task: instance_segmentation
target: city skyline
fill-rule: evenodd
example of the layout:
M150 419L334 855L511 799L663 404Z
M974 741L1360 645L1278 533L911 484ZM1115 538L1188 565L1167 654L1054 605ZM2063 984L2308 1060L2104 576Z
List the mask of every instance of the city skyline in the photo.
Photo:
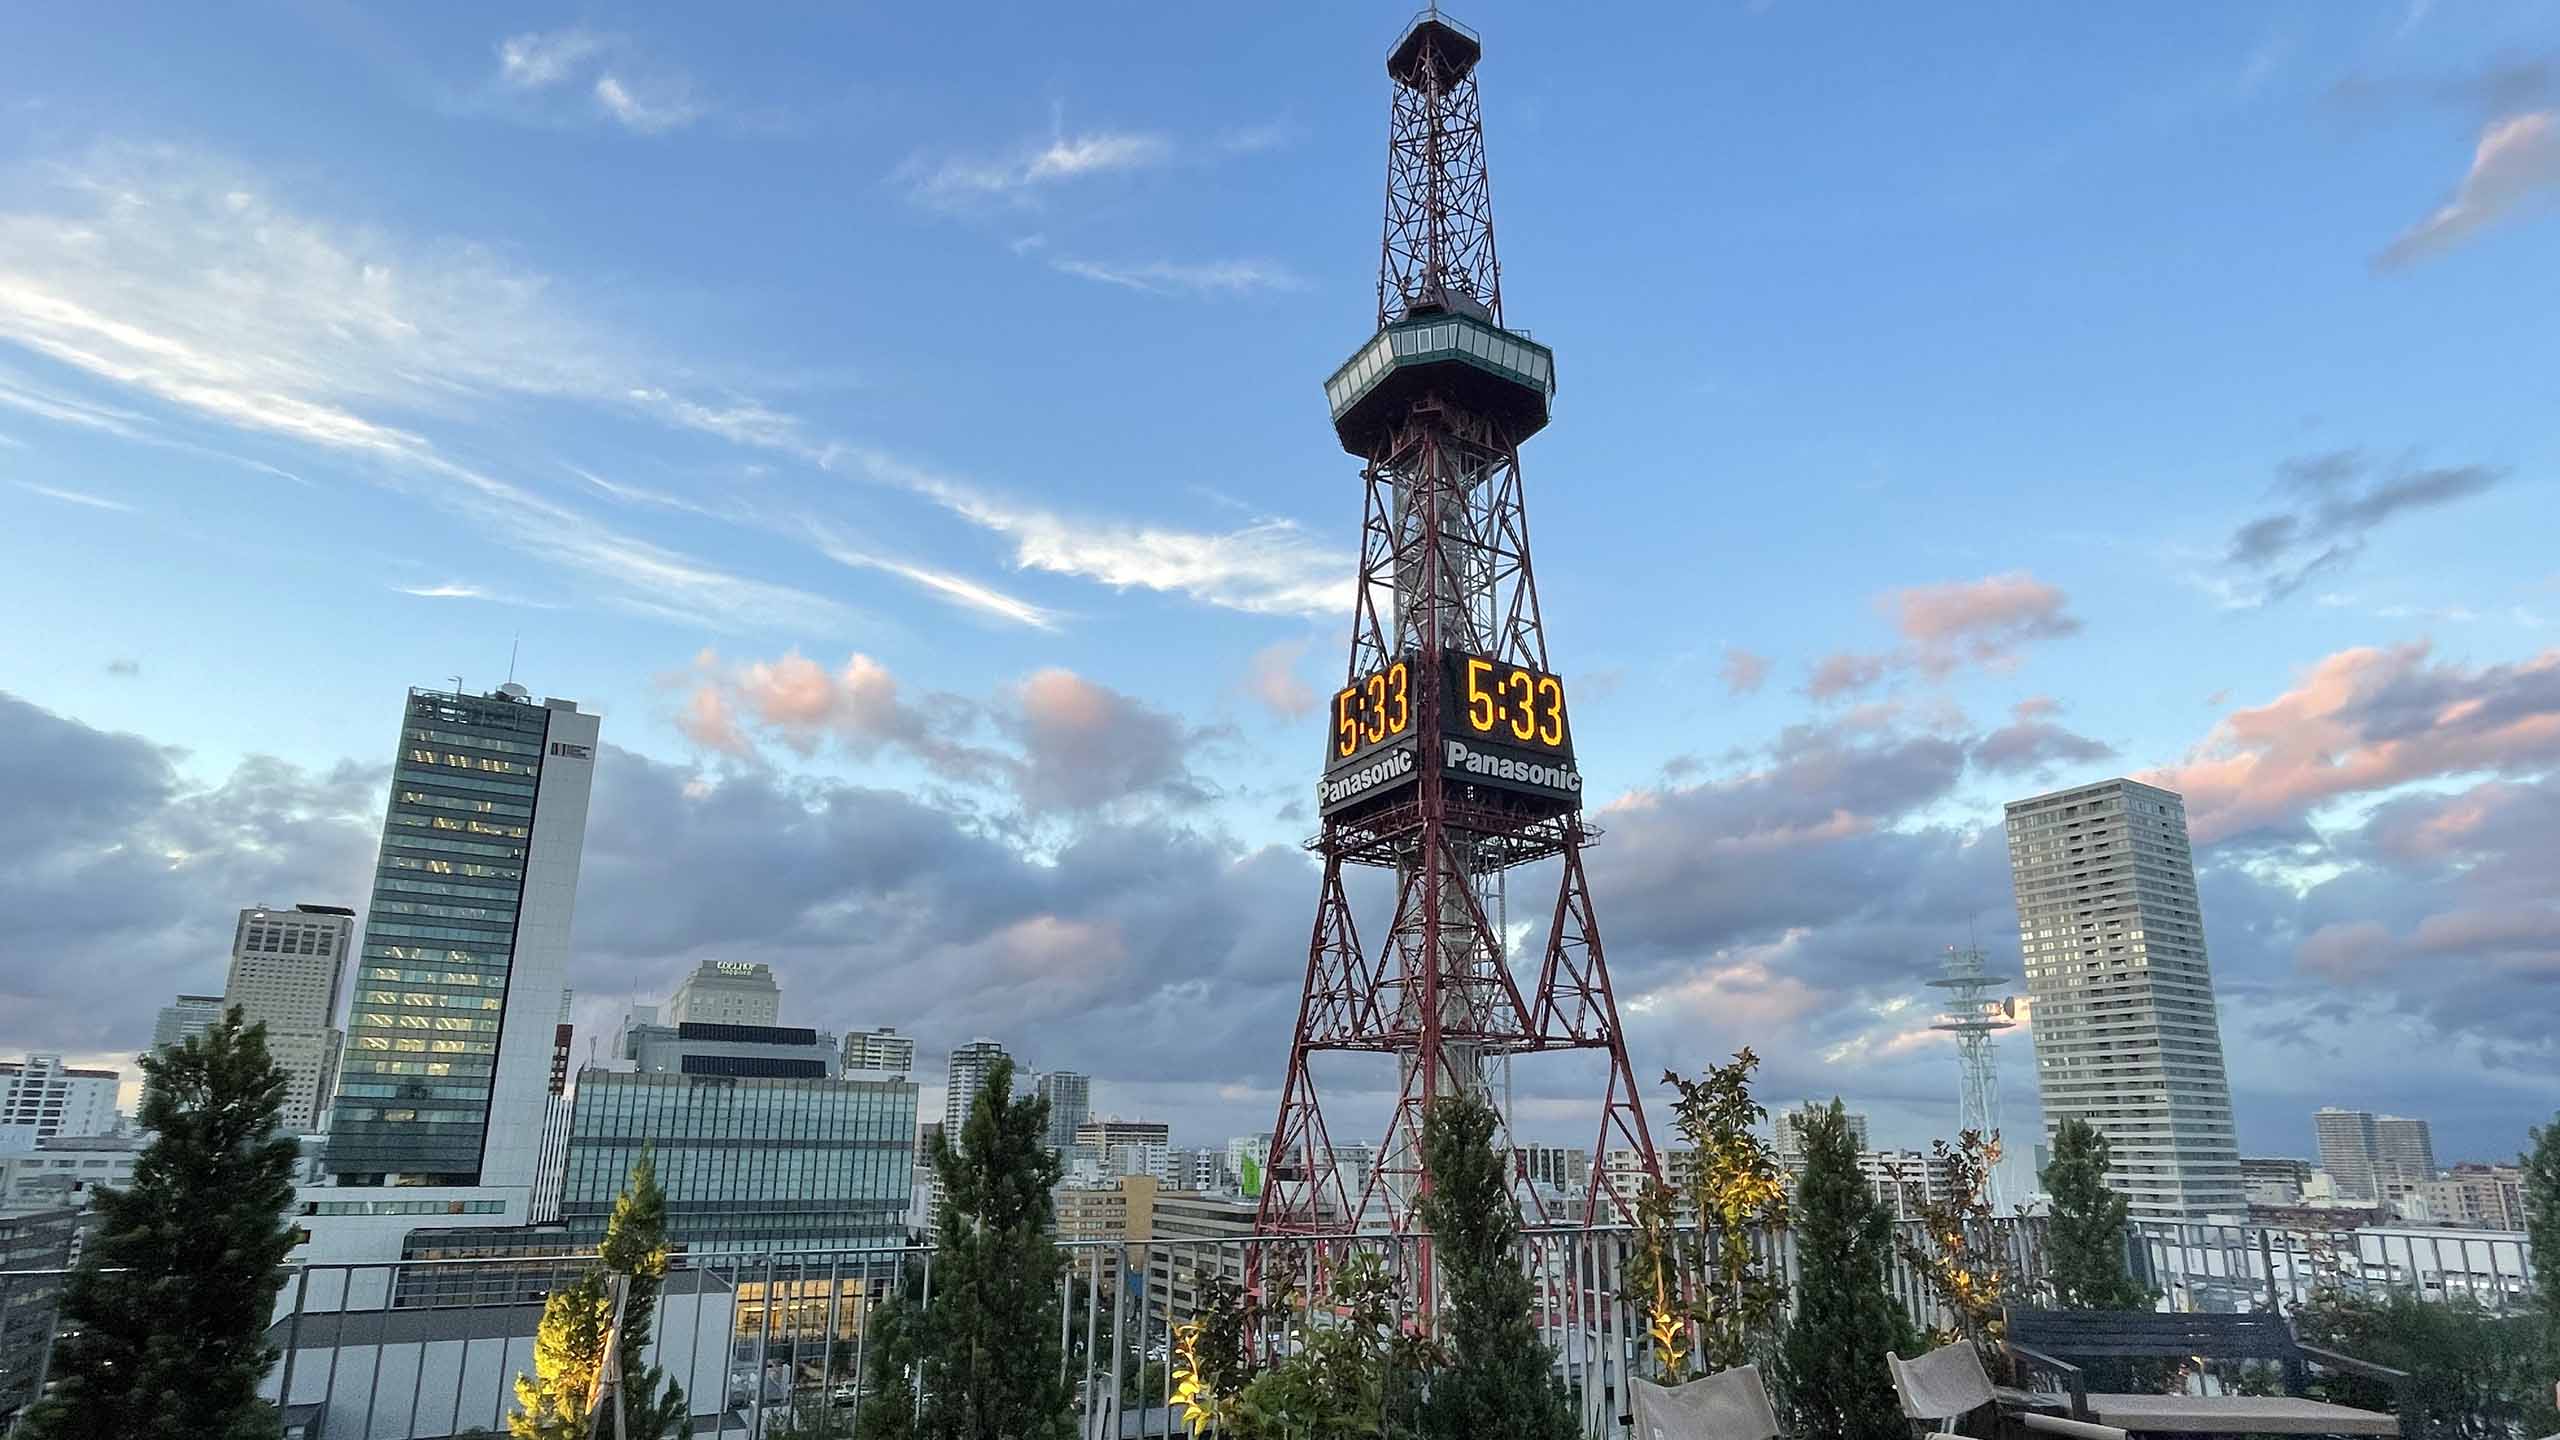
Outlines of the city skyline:
M0 851L0 911L13 917L0 1051L125 1064L174 994L217 990L232 917L268 897L363 906L381 833L383 696L516 674L607 716L569 973L584 1034L706 960L774 964L810 1015L922 1037L921 1071L975 1033L1200 1139L1266 1128L1303 965L1319 697L1337 684L1358 477L1326 436L1320 389L1368 310L1390 16L1222 15L1181 38L1026 15L1009 70L920 95L901 68L959 42L936 15L530 30L505 12L453 9L353 37L275 17L178 17L165 40L222 62L144 87L111 37L45 14L0 72L26 98L0 168L0 601L31 620L0 640L0 804L33 817ZM2533 29L2492 13L2346 12L2291 30L2246 16L2065 17L2024 35L1906 16L1846 29L1794 13L1665 16L1662 39L1707 57L1694 95L1627 94L1570 16L1487 5L1503 232L1519 313L1562 358L1557 424L1530 466L1542 594L1589 764L1592 878L1640 1076L1757 1049L1769 1096L1849 1096L1892 1145L1944 1131L1955 1085L1922 985L1940 953L2010 929L1998 806L2014 795L2123 773L2186 797L2242 1152L2307 1151L2318 1104L2433 1116L2443 1158L2495 1158L2543 1114L2560 1056L2546 1025L2559 885L2532 848L2560 815L2559 580L2537 545L2558 453L2537 416L2560 345L2523 305L2555 221L2531 205L2560 113ZM308 649L291 701L217 703L232 657L283 637ZM1584 1143L1586 1075L1522 1090L1525 1139Z

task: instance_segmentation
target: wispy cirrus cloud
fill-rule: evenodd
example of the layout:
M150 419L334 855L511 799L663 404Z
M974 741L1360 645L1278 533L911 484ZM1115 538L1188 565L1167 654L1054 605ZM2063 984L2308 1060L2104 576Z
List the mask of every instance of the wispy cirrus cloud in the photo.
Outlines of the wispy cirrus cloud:
M17 487L52 500L100 510L122 513L133 513L137 508L128 503L82 491L25 481L16 481Z
M74 372L214 425L303 444L349 461L366 477L476 518L493 538L604 585L601 598L624 608L722 628L844 624L850 613L835 601L733 572L611 528L565 503L455 458L428 433L460 422L489 395L578 400L716 434L744 423L732 408L637 401L667 393L639 377L631 343L599 334L553 298L549 279L474 246L403 247L376 233L330 227L269 200L255 175L191 152L166 147L104 147L67 171L65 208L0 214L0 338ZM0 397L17 409L78 426L143 435L139 410L67 403L0 383Z
M544 107L528 112L553 119L573 116L607 120L639 135L652 136L688 126L707 112L688 77L678 68L643 55L629 39L574 26L545 32L531 32L505 37L494 48L498 67L493 82L498 93L521 105ZM561 110L555 97L582 94L585 102Z
M909 561L869 553L821 530L818 545L821 552L846 567L879 571L907 580L936 598L978 614L1043 631L1056 631L1059 619L1053 611L964 576Z
M1050 261L1052 268L1066 274L1143 293L1159 295L1233 295L1266 291L1294 291L1306 288L1306 281L1285 265L1264 258L1198 262L1159 260L1130 263L1062 257Z
M910 199L931 209L958 209L991 202L1030 204L1040 190L1083 178L1162 166L1176 154L1173 140L1154 132L1105 130L1074 134L1057 132L1044 142L1034 141L998 154L913 154L890 177L906 189Z
M603 49L603 38L579 26L547 32L524 33L501 40L496 48L500 83L518 90L544 90L567 80Z
M1269 517L1226 531L1206 531L1149 522L1067 516L970 487L871 450L846 455L869 475L927 497L963 519L1011 542L1016 567L1082 578L1120 590L1135 589L1180 594L1217 607L1264 615L1339 616L1349 608L1354 584L1354 557L1314 539L1294 521Z

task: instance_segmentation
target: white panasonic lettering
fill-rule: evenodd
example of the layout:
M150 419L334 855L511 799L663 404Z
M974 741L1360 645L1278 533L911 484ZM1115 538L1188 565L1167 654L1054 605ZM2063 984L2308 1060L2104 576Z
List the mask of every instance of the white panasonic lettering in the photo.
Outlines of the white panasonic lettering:
M1505 781L1573 794L1582 792L1582 776L1570 766L1541 764L1477 750L1456 739L1446 740L1446 769L1492 780Z
M1366 766L1338 777L1328 777L1318 782L1319 806L1331 806L1410 775L1414 769L1415 759L1412 749L1401 748L1380 757Z

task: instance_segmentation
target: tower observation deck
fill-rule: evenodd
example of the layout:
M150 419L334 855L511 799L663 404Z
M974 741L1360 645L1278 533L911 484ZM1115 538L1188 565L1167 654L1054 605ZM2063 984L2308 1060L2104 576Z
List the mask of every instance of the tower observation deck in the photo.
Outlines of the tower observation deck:
M1477 87L1481 38L1434 10L1414 19L1390 50L1391 131L1375 328L1324 383L1339 443L1362 463L1363 519L1345 677L1326 718L1316 851L1323 871L1302 1002L1257 1222L1265 1234L1408 1228L1430 1182L1420 1145L1423 1112L1441 1096L1491 1097L1512 1056L1592 1050L1605 1068L1585 1217L1631 1220L1633 1203L1603 1161L1609 1150L1634 1150L1652 1171L1653 1148L1629 1067L1581 854L1598 833L1585 823L1564 678L1552 666L1532 572L1518 449L1547 425L1556 384L1554 352L1505 323ZM1397 1099L1373 1170L1347 1178L1333 1165L1314 1061L1338 1053L1394 1056ZM1555 886L1519 954L1510 953L1503 921L1509 874L1529 865L1521 880ZM1393 911L1363 933L1342 877L1354 865L1392 872Z

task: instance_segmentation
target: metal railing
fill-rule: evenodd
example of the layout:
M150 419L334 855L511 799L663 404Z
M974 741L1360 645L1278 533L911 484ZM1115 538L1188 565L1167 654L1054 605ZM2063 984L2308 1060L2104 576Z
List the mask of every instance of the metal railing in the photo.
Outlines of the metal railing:
M2173 1311L2291 1310L2319 1289L2366 1295L2399 1290L2429 1301L2467 1301L2501 1314L2535 1304L2529 1240L2523 1233L2384 1226L2345 1230L2142 1220L2136 1224L2134 1261Z
M284 1406L290 1433L336 1440L426 1440L481 1428L504 1435L516 1375L527 1372L543 1295L576 1275L585 1257L507 1258L294 1266L269 1333L282 1354L265 1392ZM649 1356L689 1396L696 1436L849 1435L863 1403L920 1405L908 1376L889 1373L876 1351L875 1320L893 1295L927 1302L938 1277L928 1247L679 1257L665 1284ZM1407 1276L1420 1256L1416 1241L1374 1236L1061 1242L1060 1363L1086 1437L1184 1435L1172 1402L1173 1327L1197 1314L1206 1280L1258 1275L1266 1293L1309 1288L1351 1249L1373 1250ZM2406 1288L2433 1299L2469 1296L2498 1309L2531 1304L2529 1257L2521 1235L2449 1231L2320 1231L2143 1222L2128 1239L2136 1266L2175 1309L2292 1308L2317 1286ZM1624 1296L1636 1235L1623 1228L1545 1228L1524 1233L1521 1246L1541 1338L1554 1349L1588 1436L1621 1437L1628 1378L1651 1374L1644 1313ZM2042 1276L2042 1222L1996 1221L1994 1237L2023 1288ZM1887 1285L1914 1320L1929 1326L1949 1321L1899 1247ZM1758 1254L1792 1288L1799 1271L1794 1235L1780 1230L1754 1236ZM0 1295L27 1296L26 1286L58 1285L62 1271L0 1273ZM1251 1333L1258 1360L1268 1364L1288 1345L1286 1328L1264 1324Z

